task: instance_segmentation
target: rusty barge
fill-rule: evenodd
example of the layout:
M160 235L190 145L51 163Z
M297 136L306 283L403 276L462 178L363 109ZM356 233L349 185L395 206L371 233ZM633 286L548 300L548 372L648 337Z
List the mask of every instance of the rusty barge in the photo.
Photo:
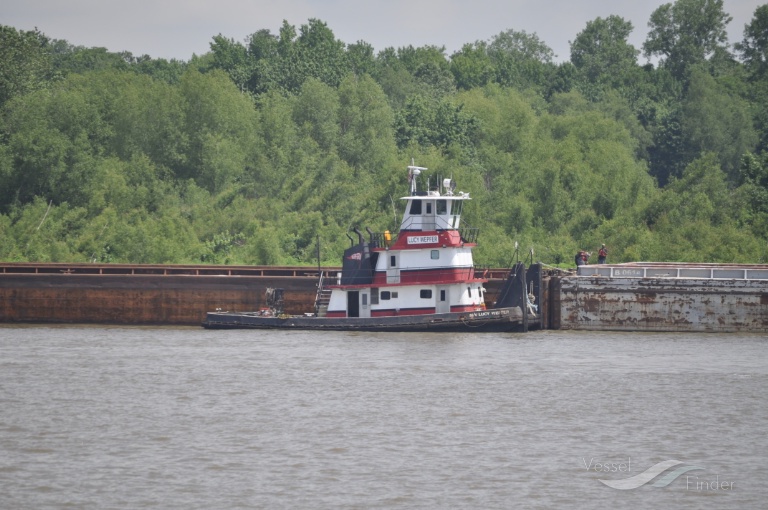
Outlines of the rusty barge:
M72 264L0 263L0 324L28 323L49 324L177 325L199 326L208 311L217 309L246 311L264 307L266 288L284 288L286 313L299 313L315 302L319 268L186 265ZM544 271L539 303L542 329L586 330L768 333L768 265L743 265L668 263L629 263L585 266L570 271ZM482 270L488 302L493 302L507 277L508 269ZM341 268L323 267L320 271L335 275Z
M639 331L709 332L768 332L768 265L744 265L639 262L613 265L594 265L580 266L575 275L554 280L551 292L559 301L556 307L558 329Z
M249 310L263 305L264 290L268 287L286 288L286 308L301 309L314 298L317 269L306 267L274 267L187 265L83 264L0 263L0 323L72 323L95 324L182 325L199 326L208 310L219 308L238 310Z

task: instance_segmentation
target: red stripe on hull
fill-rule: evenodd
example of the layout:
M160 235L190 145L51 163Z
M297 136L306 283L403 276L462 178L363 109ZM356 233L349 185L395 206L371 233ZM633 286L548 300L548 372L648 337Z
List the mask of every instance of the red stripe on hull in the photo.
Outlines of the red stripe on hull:
M371 317L405 316L416 315L425 315L437 313L435 308L431 307L426 307L422 308L412 308L396 310L397 309L371 310ZM486 308L475 305L462 305L458 306L452 306L450 312L467 312L482 311ZM342 311L328 311L325 317L334 318L346 318L347 316L346 312Z

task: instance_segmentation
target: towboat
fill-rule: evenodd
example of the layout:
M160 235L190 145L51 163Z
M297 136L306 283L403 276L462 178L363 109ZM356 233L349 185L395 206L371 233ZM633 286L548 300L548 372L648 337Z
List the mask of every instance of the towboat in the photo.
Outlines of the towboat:
M424 190L419 190L419 181L427 168L408 165L409 194L402 198L406 208L397 231L373 232L369 229L367 238L355 227L356 240L348 235L352 246L344 251L341 272L329 276L320 271L314 310L301 315L288 315L283 312L284 289L267 288L265 309L251 312L214 311L207 314L203 327L211 329L230 329L234 328L382 331L514 331L536 327L540 320L536 303L541 276L540 266L532 264L528 271L520 261L512 267L494 305L490 307L485 304L485 274L475 268L472 251L477 245L478 229L462 225L461 218L463 207L470 199L470 194L456 190L456 183L451 178L439 179L432 188L428 179Z

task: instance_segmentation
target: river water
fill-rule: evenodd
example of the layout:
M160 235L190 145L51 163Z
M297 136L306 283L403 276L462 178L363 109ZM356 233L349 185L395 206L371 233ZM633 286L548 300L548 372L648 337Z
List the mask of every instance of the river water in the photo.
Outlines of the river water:
M765 508L768 484L768 339L757 335L540 332L521 334L400 334L221 331L186 328L0 327L0 509L125 508L350 508ZM656 478L643 472L673 466ZM634 486L613 489L600 480Z

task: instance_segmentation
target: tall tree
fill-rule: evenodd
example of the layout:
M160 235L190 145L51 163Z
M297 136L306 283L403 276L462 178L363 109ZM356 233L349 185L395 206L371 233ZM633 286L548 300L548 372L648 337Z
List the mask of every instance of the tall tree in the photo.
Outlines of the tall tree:
M604 19L599 17L592 21L588 22L586 28L576 36L575 40L571 44L571 62L580 72L585 80L593 84L616 87L629 79L637 64L638 50L627 41L633 29L632 23L618 16L610 16Z
M480 87L484 86L492 80L494 73L494 67L487 52L487 44L481 41L473 44L465 44L460 51L451 55L451 69L458 88L462 90L468 90L476 87Z
M213 42L210 45L211 51L215 68L221 69L227 73L235 84L241 91L245 90L253 72L253 64L244 45L231 39L226 38L219 34L213 38Z
M0 25L0 106L11 98L44 87L52 75L52 67L48 45L49 39L38 31L19 31L12 27Z
M683 80L690 66L705 61L718 50L728 51L726 26L733 18L723 11L723 0L676 0L674 4L669 3L662 5L652 13L649 23L651 30L643 46L646 57L656 56L660 57L660 64L671 71L677 79Z
M493 36L488 47L488 52L493 56L498 56L498 54L505 54L518 61L529 60L535 60L544 63L551 63L554 56L553 50L540 40L536 33L529 34L524 31L518 31L510 29Z
M735 44L736 50L741 53L743 61L754 77L759 78L765 77L768 72L768 3L756 8L753 18L749 24L745 25L743 41Z
M248 83L248 89L254 94L261 94L278 87L279 79L278 69L280 56L278 50L279 41L278 37L270 33L269 29L262 29L251 35L248 39L248 55L251 60L252 70L251 77Z
M328 85L336 87L344 76L350 71L350 66L346 55L344 43L336 39L333 33L324 22L317 19L310 19L307 24L301 26L297 35L296 28L284 20L275 46L268 33L259 32L257 51L253 55L259 59L256 73L260 81L268 85L274 83L282 90L292 94L297 94L306 79L315 78ZM270 89L263 87L257 87L259 91Z
M494 69L496 82L504 86L511 86L522 90L533 87L541 90L547 87L555 70L552 61L554 54L553 50L540 40L535 33L529 34L524 31L516 31L511 29L500 33L493 37L487 48L487 52Z
M358 75L368 74L373 75L375 71L375 65L376 65L373 46L366 42L362 41L358 41L357 43L348 45L347 48L347 55L351 69L351 71Z

